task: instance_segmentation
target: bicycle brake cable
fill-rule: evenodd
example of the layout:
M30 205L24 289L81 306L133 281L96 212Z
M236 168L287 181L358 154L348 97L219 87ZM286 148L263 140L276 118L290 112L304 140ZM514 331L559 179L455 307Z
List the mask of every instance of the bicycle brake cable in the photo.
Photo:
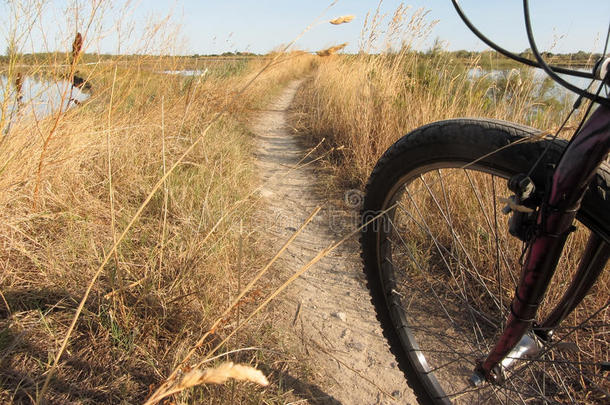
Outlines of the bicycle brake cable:
M557 83L563 87L600 104L610 106L610 100L604 97L600 97L598 92L597 94L593 94L574 85L561 78L546 62L539 53L538 48L533 35L529 9L529 0L523 0L523 7L524 17L527 35L531 50L540 67ZM601 77L602 85L607 76L606 73L606 77Z
M584 97L580 93L571 110L551 139L553 141L557 139L559 134L565 126L572 115L580 106ZM569 142L570 144L573 138L581 129L592 108L594 101L591 100L581 120ZM526 25L529 25L528 33L528 37L531 45L533 41L533 36L531 33L531 24L529 24L529 8L528 1L524 0L524 8L526 21ZM532 166L532 167L527 174L528 178L533 172L542 160L544 156L548 151L552 143L549 143L540 156ZM610 40L610 23L609 23L601 59L602 60L606 57ZM602 89L606 86L602 80L595 94L595 98L599 98L599 95ZM586 89L589 89L595 82L595 77L589 84ZM537 48L534 52L534 47L531 48L533 52L537 53ZM608 94L608 90L606 87L606 94Z
M551 138L551 141L554 141L558 138L559 134L565 126L575 111L579 108L583 98L582 96L579 96L567 116ZM575 135L580 131L586 120L591 111L594 101L590 100L590 101L584 114L581 120L575 130L573 135L568 143L571 143ZM528 178L530 176L540 163L548 151L552 144L550 141L549 143L527 173ZM603 86L600 86L594 95L598 96ZM593 80L589 86L594 82Z
M540 68L540 65L536 62L513 53L501 47L492 41L479 31L466 16L458 3L458 0L452 0L453 5L461 19L474 34L486 44L499 53L509 58L526 65ZM553 71L564 74L591 79L594 78L594 74L589 72L585 72L552 65L550 67Z

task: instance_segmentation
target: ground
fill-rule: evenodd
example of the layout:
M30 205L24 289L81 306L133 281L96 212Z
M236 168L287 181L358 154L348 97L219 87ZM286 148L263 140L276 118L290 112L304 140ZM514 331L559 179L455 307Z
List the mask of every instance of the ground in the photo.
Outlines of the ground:
M318 382L322 396L311 401L317 403L344 404L370 404L417 403L383 337L367 292L360 259L357 236L353 236L297 279L281 297L279 306L282 329L293 336L298 350L305 354ZM342 206L331 201L338 196L322 195L320 185L325 174L316 161L307 156L309 151L293 128L289 124L289 107L301 81L295 81L251 124L258 143L257 161L263 184L261 191L264 210L260 217L269 235L269 244L277 251L318 206L323 209L288 248L278 263L282 274L290 274L297 271L323 249L347 235L357 227L357 192L353 192L350 201Z

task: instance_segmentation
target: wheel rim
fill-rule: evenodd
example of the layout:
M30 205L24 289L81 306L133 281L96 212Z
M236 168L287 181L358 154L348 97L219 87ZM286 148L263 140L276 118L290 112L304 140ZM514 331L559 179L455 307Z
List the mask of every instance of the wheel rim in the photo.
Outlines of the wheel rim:
M475 389L468 384L477 360L486 356L501 332L520 272L521 242L508 234L507 218L501 215L502 205L501 198L510 194L506 187L506 173L479 165L460 170L461 162L437 164L421 168L403 177L390 191L382 209L389 211L383 218L378 240L379 268L394 322L404 346L410 350L410 358L419 362L418 367L427 386L438 397L444 397L458 403L479 403L500 402L511 403L604 402L610 388L608 376L596 369L599 362L608 361L608 302L603 303L606 279L602 278L597 288L603 293L591 294L555 334L555 340L549 343L542 342L538 358L517 360L502 385L485 384ZM583 229L570 236L566 249L539 315L543 316L550 311L571 278L571 272L581 254L588 232Z

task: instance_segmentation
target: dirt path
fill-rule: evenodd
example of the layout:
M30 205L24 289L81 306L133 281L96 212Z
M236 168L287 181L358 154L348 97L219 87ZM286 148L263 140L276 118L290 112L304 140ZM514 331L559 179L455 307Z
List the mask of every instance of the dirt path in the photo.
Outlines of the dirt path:
M365 287L357 242L353 238L312 268L291 286L279 308L283 311L287 329L291 330L305 353L311 360L310 365L320 377L320 390L329 395L316 403L369 404L417 403L383 338ZM288 108L301 82L292 82L269 108L263 112L252 128L258 138L258 163L265 186L262 191L266 212L262 213L269 236L269 242L275 250L298 228L317 206L324 205L323 210L288 249L279 263L287 272L294 272L334 240L339 240L353 229L356 213L329 207L328 196L320 196L315 163L290 171L308 153L288 124Z

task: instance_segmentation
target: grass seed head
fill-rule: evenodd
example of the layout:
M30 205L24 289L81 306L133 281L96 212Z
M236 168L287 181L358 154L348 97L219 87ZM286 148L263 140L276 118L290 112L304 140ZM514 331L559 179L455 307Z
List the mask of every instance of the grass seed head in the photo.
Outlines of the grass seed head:
M77 32L77 33L73 42L72 47L71 61L73 64L77 61L80 54L82 50L83 42L83 38L80 32Z
M16 76L15 83L15 85L16 91L18 95L22 93L23 77L23 76L21 72L18 72Z
M345 15L347 16L342 16L329 21L330 23L334 25L338 25L351 22L355 17L354 15Z
M267 386L269 383L264 374L259 370L250 366L238 364L231 362L225 362L216 367L202 370L196 369L190 371L184 374L176 384L175 389L180 391L201 384L224 384L230 379L252 382L262 386Z
M315 52L319 56L324 57L332 55L346 47L349 43L344 43L339 45L338 45L322 50Z

